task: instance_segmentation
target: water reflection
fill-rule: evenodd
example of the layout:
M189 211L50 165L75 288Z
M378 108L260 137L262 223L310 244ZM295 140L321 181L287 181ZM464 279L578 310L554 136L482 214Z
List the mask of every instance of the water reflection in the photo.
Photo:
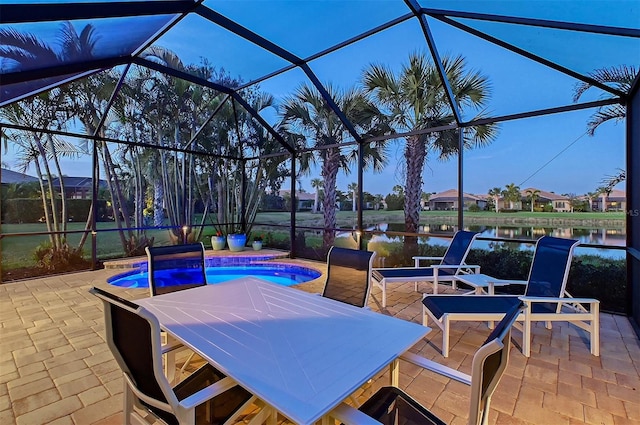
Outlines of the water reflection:
M626 246L626 233L624 228L592 228L558 227L512 226L474 225L466 226L465 230L480 232L480 237L510 239L528 239L534 241L545 235L564 238L577 239L583 244L591 244L617 246L622 247ZM448 224L426 224L420 226L419 232L434 237L426 237L419 242L446 246L457 229L457 226ZM624 256L624 250L612 250L604 248L593 248L583 247L577 249L576 254L595 254L611 258L620 258ZM404 223L380 223L366 228L366 231L387 232L405 232ZM402 242L402 236L394 236L377 234L370 236L370 242ZM478 241L473 245L480 248L489 248L490 241ZM353 237L353 232L338 233L337 237Z
M585 228L563 227L507 226L475 225L465 227L465 230L479 232L481 237L512 239L528 239L535 240L544 235L565 238L576 239L585 244L594 244L620 246L626 246L626 233L624 228ZM448 224L426 224L419 227L420 233L450 237L457 231L457 226ZM403 223L380 223L365 230L369 231L396 232L403 232L405 228Z

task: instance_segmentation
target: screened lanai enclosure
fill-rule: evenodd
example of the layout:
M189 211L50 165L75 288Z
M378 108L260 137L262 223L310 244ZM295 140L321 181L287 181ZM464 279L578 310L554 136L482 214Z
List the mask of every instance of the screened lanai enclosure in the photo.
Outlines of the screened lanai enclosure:
M637 1L564 0L535 2L414 0L348 1L42 1L5 1L0 7L0 123L2 142L1 260L3 282L37 269L53 272L68 268L94 268L107 259L143 255L145 246L200 241L210 248L209 236L239 232L262 237L268 247L289 251L292 257L323 259L332 244L376 251L385 266L410 265L412 255L440 252L456 229L481 231L475 258L489 274L526 275L532 244L543 233L578 238L581 242L572 274L575 294L603 299L603 309L629 315L640 324L640 98L638 94L640 62L640 8Z

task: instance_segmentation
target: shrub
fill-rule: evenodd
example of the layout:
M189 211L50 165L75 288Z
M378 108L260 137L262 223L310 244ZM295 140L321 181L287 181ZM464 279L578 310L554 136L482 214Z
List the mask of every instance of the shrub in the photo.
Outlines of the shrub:
M82 250L70 248L65 241L59 249L54 249L51 243L46 242L37 246L34 252L34 258L38 267L51 272L59 272L75 270L89 266L89 262L83 258Z
M477 204L473 204L469 206L468 209L469 212L477 212L481 211L481 209Z

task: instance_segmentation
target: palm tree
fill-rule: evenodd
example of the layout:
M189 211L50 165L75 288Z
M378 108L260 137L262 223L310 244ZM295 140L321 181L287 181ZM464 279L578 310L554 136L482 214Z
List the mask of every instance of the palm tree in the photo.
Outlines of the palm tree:
M602 186L604 187L598 187L596 190L601 199L601 212L606 212L606 202L612 190L613 189L606 186Z
M515 185L514 182L506 185L504 190L502 190L501 194L504 199L509 202L509 209L515 209L515 203L521 200L521 195L519 186Z
M494 187L488 191L488 195L493 199L495 211L497 214L499 211L499 200L502 195L502 189L499 187Z
M406 132L453 124L455 120L436 67L423 53L410 54L408 62L397 76L392 69L384 65L372 65L364 72L363 83L366 90L382 105L386 107L388 115L396 130ZM412 135L405 138L406 145L404 150L405 192L404 211L406 232L418 233L420 201L423 186L422 175L428 152L434 152L443 160L458 154L458 131L453 130L434 133ZM467 107L478 108L484 104L489 93L489 83L486 77L467 69L466 61L462 56L443 58L443 66L453 92L457 106L462 109ZM489 143L495 138L497 126L491 125L463 129L464 147L481 146ZM406 251L417 248L417 238L405 238Z
M314 202L312 212L314 214L318 212L319 194L319 193L323 186L323 180L318 178L315 178L311 180L311 187L315 189L314 200Z
M354 182L353 182L348 185L348 191L351 192L352 196L352 211L355 212L356 210L356 200L358 189L358 184Z
M536 201L539 197L540 193L540 190L536 189L527 189L525 192L530 203L530 211L534 213L534 206Z
M638 69L634 66L623 65L616 67L598 69L588 75L599 83L609 85L624 93L628 93L632 85L634 80L638 74ZM607 105L599 107L591 117L587 123L588 134L593 136L597 128L602 124L610 120L619 121L623 120L626 115L626 110L624 105L617 103L612 105ZM577 102L584 93L594 86L586 82L581 82L575 86L573 102Z
M298 136L320 149L316 151L317 159L320 163L321 172L324 188L324 197L322 201L324 225L323 243L326 247L333 245L336 225L336 181L339 170L348 171L350 165L357 157L357 152L347 152L338 146L351 136L341 121L326 105L325 99L311 86L304 85L297 89L294 95L284 100L281 110L281 126L287 133ZM388 131L380 117L380 112L361 91L353 89L342 91L335 89L332 85L327 85L327 90L338 106L360 132ZM381 171L386 162L385 142L376 142L365 147L364 167L371 168L375 171Z
M638 73L638 69L632 65L623 65L616 67L598 69L589 74L591 78L600 83L609 85L624 93L628 93ZM587 130L589 135L593 136L597 128L602 124L612 120L616 122L623 120L626 116L626 108L623 104L618 103L611 105L600 106L587 122ZM616 176L610 176L608 180L603 182L610 192L616 184L626 179L626 174L623 169ZM594 86L586 82L581 82L575 86L573 102L577 102L584 93Z
M595 192L590 192L586 193L585 197L587 198L589 206L589 211L593 211L593 203L594 199L598 198L599 194L596 190Z

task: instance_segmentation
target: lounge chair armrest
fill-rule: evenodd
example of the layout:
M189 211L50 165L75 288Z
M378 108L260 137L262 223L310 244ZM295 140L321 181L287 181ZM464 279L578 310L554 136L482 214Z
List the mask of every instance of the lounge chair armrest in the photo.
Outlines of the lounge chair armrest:
M330 417L337 420L343 424L348 425L380 425L381 423L362 412L344 403L341 403L329 413Z
M406 352L400 358L403 360L425 369L467 385L471 385L471 376L444 365L417 355L412 353Z
M518 298L525 302L533 303L537 302L544 303L556 303L571 304L575 303L588 304L598 304L601 302L599 300L592 298L577 298L557 297L559 298L551 297L535 297L521 296Z
M414 263L415 267L420 267L420 261L426 260L435 261L440 261L445 257L429 256L413 256Z
M436 269L470 269L479 270L481 266L477 265L468 265L463 264L459 265L435 265L431 266L431 268Z
M237 384L231 377L226 377L213 384L204 388L203 389L180 401L180 405L187 409L191 409L236 386Z

